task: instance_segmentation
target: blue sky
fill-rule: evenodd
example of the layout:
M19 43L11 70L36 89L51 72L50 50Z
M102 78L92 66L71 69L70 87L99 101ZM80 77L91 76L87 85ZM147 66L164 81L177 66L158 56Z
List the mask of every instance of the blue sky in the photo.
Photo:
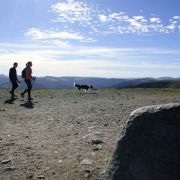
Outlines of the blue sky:
M19 75L28 60L33 62L33 74L36 76L68 76L120 78L159 77L167 76L176 77L180 77L180 48L179 44L180 38L180 2L179 0L110 0L16 0L0 0L0 74L8 74L9 69L15 61L20 64L17 70Z

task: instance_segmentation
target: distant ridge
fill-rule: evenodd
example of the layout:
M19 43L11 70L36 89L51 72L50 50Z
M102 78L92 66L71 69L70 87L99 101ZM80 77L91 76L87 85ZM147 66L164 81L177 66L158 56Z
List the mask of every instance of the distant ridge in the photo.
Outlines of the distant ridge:
M122 87L125 88L180 88L180 79L176 80L157 80L149 82L140 83L135 85L130 85Z
M74 88L73 84L75 83L82 84L93 85L93 87L97 89L100 88L180 88L180 78L165 77L155 78L148 77L144 78L129 78L125 79L121 78L108 78L88 77L66 77L68 76L60 77L47 76L45 77L38 77L33 86L34 89L69 89ZM9 81L9 77L2 74L0 74L0 88L10 88L11 85ZM24 90L25 86L24 80L19 77L19 79L21 82L19 88Z

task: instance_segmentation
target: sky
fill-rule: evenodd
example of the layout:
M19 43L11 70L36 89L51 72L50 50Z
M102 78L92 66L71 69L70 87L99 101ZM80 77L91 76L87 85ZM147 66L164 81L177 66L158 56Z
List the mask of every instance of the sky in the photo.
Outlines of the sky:
M54 76L58 77L67 76L92 77L114 78L169 77L180 77L180 6L180 0L82 0L0 0L0 74L8 75L10 67L12 67L14 62L18 62L19 65L17 69L19 75L28 61L32 61L33 65L33 75L38 77L43 76Z

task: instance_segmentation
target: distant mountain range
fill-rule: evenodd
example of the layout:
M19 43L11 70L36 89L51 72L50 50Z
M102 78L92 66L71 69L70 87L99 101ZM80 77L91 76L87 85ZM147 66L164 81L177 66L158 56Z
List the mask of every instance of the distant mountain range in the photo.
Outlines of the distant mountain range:
M180 88L180 78L163 77L159 78L129 78L125 79L121 78L105 78L85 77L57 77L47 76L45 77L38 77L35 82L33 86L34 89L69 89L74 88L73 84L75 83L80 84L84 84L91 85L95 88L97 89L102 88ZM0 75L0 88L10 88L11 86L10 82L9 81L9 77L5 75L1 74ZM20 76L19 79L21 82L19 88L21 89L25 88L25 84L23 79Z

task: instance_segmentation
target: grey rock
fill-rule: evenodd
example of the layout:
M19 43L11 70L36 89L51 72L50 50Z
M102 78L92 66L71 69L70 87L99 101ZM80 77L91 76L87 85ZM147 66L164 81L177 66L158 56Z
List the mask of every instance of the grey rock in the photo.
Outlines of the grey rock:
M28 173L26 177L28 178L26 179L31 179L35 176L34 175L33 173L29 173L29 175Z
M90 178L91 176L91 171L89 170L85 170L85 174L84 177L86 178Z
M85 160L82 160L80 164L83 165L91 165L92 164L92 160L87 159L83 159Z
M46 178L42 175L38 176L38 179L42 179Z
M13 166L9 167L4 168L5 171L14 171L15 169L15 167Z
M2 160L1 162L2 164L6 164L12 161L10 160Z
M98 145L103 143L103 141L96 139L97 140L92 140L91 143L91 145L95 145L93 144Z
M127 122L127 124L120 136L115 149L112 156L107 168L104 176L106 180L178 180L180 177L180 103L170 104L153 106L145 107L139 109L132 112Z

